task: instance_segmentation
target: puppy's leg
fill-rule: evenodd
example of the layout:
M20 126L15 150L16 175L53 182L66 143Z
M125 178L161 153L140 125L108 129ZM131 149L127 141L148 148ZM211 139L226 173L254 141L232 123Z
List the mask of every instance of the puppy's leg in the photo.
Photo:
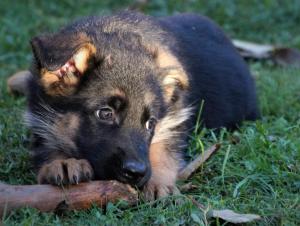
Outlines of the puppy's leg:
M56 185L65 184L77 184L80 182L89 181L93 176L93 172L92 168L90 164L87 160L83 159L67 158L69 159L57 159L50 162L42 165L38 172L38 183L43 184L52 184Z
M152 171L152 175L150 179L146 185L144 189L144 195L147 200L151 200L169 195L170 194L175 194L179 193L179 192L176 186L176 181L177 175L179 168L179 162L176 158L173 152L173 155L168 148L168 145L162 141L157 143L151 144L150 149L150 160Z

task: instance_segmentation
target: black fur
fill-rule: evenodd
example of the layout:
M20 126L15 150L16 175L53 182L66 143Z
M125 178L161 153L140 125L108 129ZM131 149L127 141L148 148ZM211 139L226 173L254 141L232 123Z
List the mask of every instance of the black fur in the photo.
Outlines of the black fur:
M203 123L207 128L219 128L221 127L234 128L244 120L256 120L259 116L259 112L257 108L257 99L253 79L250 74L247 66L230 41L216 24L207 18L202 16L189 14L182 14L160 19L160 23L164 29L170 33L176 40L176 46L170 46L174 53L183 64L189 76L191 87L187 97L187 104L198 104L202 101L204 101L203 111L201 112ZM194 124L195 116L192 120Z

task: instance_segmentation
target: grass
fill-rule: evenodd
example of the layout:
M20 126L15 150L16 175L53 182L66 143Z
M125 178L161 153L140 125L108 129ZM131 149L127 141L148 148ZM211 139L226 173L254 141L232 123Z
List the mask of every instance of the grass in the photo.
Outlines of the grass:
M263 118L256 122L246 123L237 131L230 133L224 130L216 137L212 131L205 130L193 135L188 153L193 156L213 143L222 142L222 149L207 162L190 180L197 186L196 190L186 193L200 202L217 209L232 209L239 212L260 214L264 219L256 224L262 225L300 225L300 84L300 70L277 67L270 62L251 62L250 67L256 79ZM9 75L21 69L26 69L30 63L31 55L29 43L30 37L43 32L52 31L77 17L94 14L106 14L128 5L131 1L107 1L85 0L74 4L72 0L54 1L20 0L16 1L0 0L0 173L0 180L12 184L31 184L36 183L29 161L28 142L29 134L22 122L22 113L25 108L25 99L13 97L7 94L6 80ZM182 11L193 11L208 15L220 24L231 37L300 48L300 4L298 0L283 1L268 0L238 1L230 0L226 1L218 0L205 1L153 0L141 9L145 12L154 15L166 15ZM185 193L181 204L172 203L172 197L152 203L142 203L135 207L124 207L124 204L108 205L105 211L95 207L85 211L72 211L61 217L48 213L39 213L33 209L26 208L16 211L2 219L3 225L137 225L147 224L162 225L199 225L212 224L221 225L223 222L206 222L203 211L196 208Z

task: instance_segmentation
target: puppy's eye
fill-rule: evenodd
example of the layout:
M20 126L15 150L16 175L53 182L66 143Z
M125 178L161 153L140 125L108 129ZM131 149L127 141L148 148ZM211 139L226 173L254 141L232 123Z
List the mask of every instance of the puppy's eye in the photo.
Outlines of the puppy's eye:
M148 131L153 131L157 122L158 121L154 118L152 117L146 122L145 126Z
M115 117L114 118L114 113L113 109L112 109L108 107L104 107L100 109L95 112L96 117L101 120L106 121L113 121Z

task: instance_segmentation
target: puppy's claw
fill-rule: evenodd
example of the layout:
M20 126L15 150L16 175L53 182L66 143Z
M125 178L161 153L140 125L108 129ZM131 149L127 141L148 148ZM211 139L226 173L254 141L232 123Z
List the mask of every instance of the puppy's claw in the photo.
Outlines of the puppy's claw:
M73 175L73 180L74 184L78 184L78 179L76 175Z
M72 158L69 159L55 160L41 167L38 174L38 182L41 184L49 184L58 185L67 184L65 185L72 184L77 184L86 181L86 175L88 175L90 180L93 174L92 168L88 161L83 159L79 160Z
M91 178L91 176L89 172L88 171L85 175L87 181L89 181Z
M151 201L168 196L169 195L173 195L180 194L180 192L178 188L177 188L175 184L171 185L161 184L153 184L150 180L143 190L143 196L145 200L150 201Z
M62 183L62 179L60 175L57 175L56 180L57 185L61 185Z

